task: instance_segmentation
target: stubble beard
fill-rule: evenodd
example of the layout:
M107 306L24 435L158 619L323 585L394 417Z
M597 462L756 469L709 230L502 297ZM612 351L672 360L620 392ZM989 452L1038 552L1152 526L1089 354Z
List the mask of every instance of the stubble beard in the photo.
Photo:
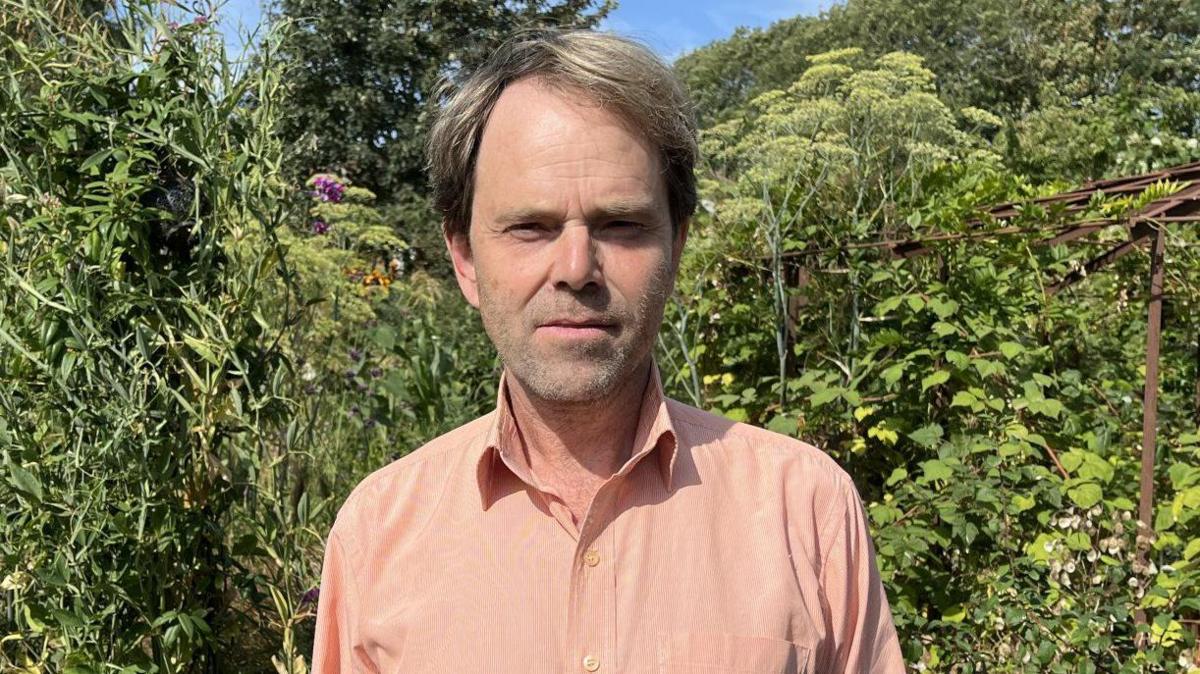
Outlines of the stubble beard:
M665 260L654 272L649 284L649 290L640 297L631 311L624 307L614 307L610 300L599 307L592 297L554 303L561 314L535 310L532 316L522 316L518 326L509 317L497 314L502 311L491 296L489 284L479 283L480 312L485 329L510 375L517 378L530 395L552 403L582 403L598 401L613 395L627 379L634 375L651 350L662 320L665 304L672 287L670 260ZM571 305L577 309L584 307L590 316L599 312L622 327L615 340L602 340L554 347L554 353L544 357L532 347L532 335L539 320L571 312Z

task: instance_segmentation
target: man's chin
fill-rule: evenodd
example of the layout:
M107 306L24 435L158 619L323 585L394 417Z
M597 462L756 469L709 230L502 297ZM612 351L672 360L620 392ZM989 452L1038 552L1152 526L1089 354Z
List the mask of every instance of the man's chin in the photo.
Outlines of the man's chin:
M623 380L623 370L618 363L608 362L597 363L586 359L566 359L551 363L543 360L527 370L523 368L509 368L530 394L548 401L560 403L588 403L608 397L619 388Z

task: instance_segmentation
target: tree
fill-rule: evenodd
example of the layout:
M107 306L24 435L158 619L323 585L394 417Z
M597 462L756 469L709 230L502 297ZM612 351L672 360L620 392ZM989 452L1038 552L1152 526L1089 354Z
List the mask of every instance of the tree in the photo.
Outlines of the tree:
M764 91L786 87L806 69L805 56L835 48L859 47L872 57L900 49L923 57L927 68L938 74L939 93L953 107L975 106L1013 120L1063 97L1072 102L1119 94L1136 96L1147 88L1164 87L1194 92L1200 87L1200 3L1171 0L979 0L951 3L940 0L849 0L816 17L796 17L778 22L765 30L741 31L681 58L676 66L699 100L711 107L703 112L708 121L724 118L735 106Z
M375 193L383 204L424 193L423 154L427 107L441 77L474 64L491 52L500 41L520 28L532 25L591 27L612 8L611 0L525 0L519 2L452 0L403 0L399 2L298 0L279 0L271 16L296 20L297 29L283 47L283 57L292 67L285 106L292 111L281 132L292 147L290 167L294 183L321 171L334 170L356 184Z

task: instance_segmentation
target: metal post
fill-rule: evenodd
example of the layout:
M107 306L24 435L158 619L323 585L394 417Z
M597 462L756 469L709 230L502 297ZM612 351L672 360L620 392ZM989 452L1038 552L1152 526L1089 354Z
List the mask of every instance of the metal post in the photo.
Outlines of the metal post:
M1158 412L1157 408L1159 381L1159 357L1161 338L1163 275L1165 239L1164 227L1160 224L1154 231L1151 264L1150 291L1147 330L1146 361L1146 378L1144 387L1142 453L1141 451L1138 523L1135 569L1145 569L1147 564L1147 552L1153 533L1153 508L1155 449ZM1138 627L1146 624L1145 612L1139 608L1134 616ZM1146 640L1144 633L1136 638L1140 649L1145 646Z

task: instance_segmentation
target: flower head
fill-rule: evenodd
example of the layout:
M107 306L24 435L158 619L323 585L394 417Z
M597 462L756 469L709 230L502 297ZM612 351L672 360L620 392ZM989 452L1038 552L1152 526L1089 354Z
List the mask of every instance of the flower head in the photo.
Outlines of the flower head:
M310 195L324 202L328 202L337 203L341 201L344 195L345 185L325 175L318 175L313 180L314 190L310 192Z
M320 586L316 586L304 592L300 599L299 606L303 606L309 603L316 603L319 598Z

